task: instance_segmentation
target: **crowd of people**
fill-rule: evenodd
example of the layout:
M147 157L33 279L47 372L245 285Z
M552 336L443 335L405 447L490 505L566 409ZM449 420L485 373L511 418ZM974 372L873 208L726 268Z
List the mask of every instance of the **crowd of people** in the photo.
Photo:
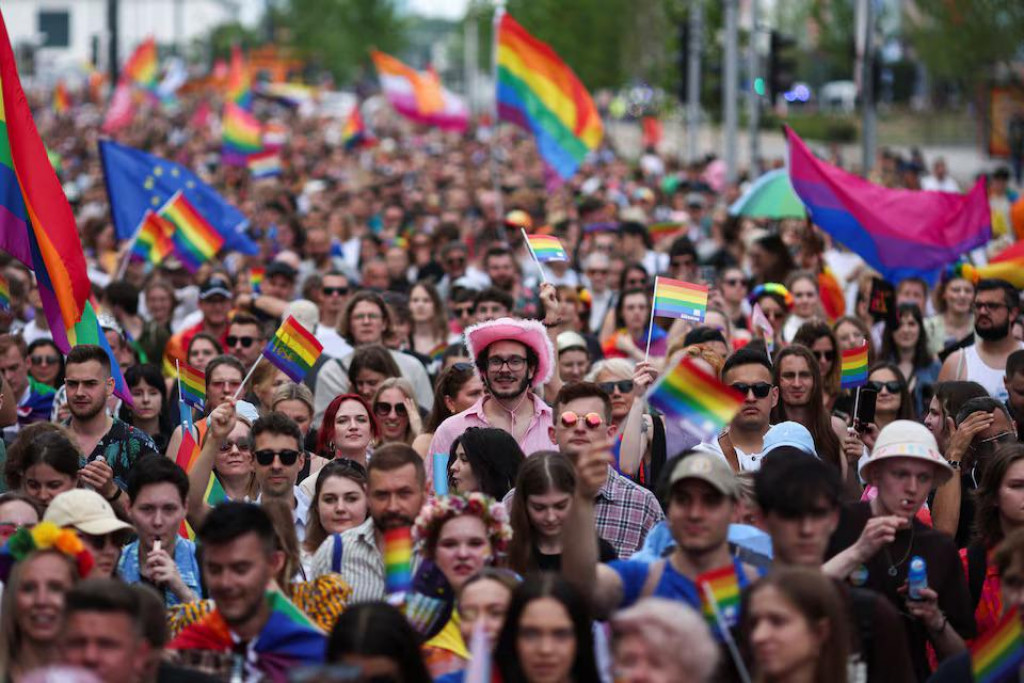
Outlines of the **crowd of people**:
M102 327L132 402L117 399L111 358L101 346L79 345L64 355L52 339L33 273L9 257L0 261L12 305L0 314L0 416L5 454L0 502L0 675L8 681L480 681L485 661L507 683L971 680L969 647L1024 600L1024 450L1017 415L1024 416L1024 323L1018 290L1002 280L971 281L953 267L934 285L913 277L896 283L888 311L872 304L883 283L861 260L807 221L739 218L726 210L744 189L709 172L713 159L684 163L649 150L631 165L607 142L560 188L549 187L531 139L507 127L456 136L380 119L375 147L344 148L338 123L258 102L257 109L289 130L280 177L262 181L219 161L216 123L195 124L196 100L174 114L151 110L119 134L119 141L188 166L242 211L260 254L221 253L192 274L172 255L157 266L132 256L114 231L97 150L99 114L87 105L37 119L78 220ZM744 396L741 408L719 434L704 440L646 403L648 390L684 358ZM291 316L317 338L324 352L299 383L260 356L281 321ZM650 318L657 275L710 287L704 322ZM868 346L868 381L858 390L841 388L841 352ZM571 258L537 264L523 241L524 232L556 235ZM175 365L189 365L205 376L205 409L183 404ZM409 530L412 581L396 590L392 540ZM907 185L955 189L938 163L935 177L899 166ZM1004 181L990 185L995 211L1016 197Z

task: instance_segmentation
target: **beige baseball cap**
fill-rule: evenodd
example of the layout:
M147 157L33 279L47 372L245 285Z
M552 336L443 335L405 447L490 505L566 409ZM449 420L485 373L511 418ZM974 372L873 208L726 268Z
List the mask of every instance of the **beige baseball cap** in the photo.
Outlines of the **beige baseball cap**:
M95 536L101 536L120 531L133 531L133 526L117 518L111 505L100 495L94 491L85 489L72 489L58 495L52 500L45 513L44 519L60 527L71 527L83 533Z
M679 458L672 469L669 479L670 486L674 486L677 482L687 479L695 479L703 481L730 498L738 499L740 492L739 484L735 474L725 460L711 453L699 452L693 452Z

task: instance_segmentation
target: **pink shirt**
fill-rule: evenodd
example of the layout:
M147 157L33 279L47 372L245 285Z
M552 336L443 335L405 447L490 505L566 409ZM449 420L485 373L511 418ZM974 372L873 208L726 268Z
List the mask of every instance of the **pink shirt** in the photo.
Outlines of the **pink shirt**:
M450 417L440 424L435 432L429 447L429 454L450 453L451 444L470 427L494 427L488 420L483 407L484 401L490 397L483 396L476 403L466 410ZM534 410L527 430L519 444L526 456L542 450L552 450L557 448L550 439L549 428L553 426L553 410L541 399L531 392L529 396L533 402ZM433 456L426 457L426 467L428 480L432 480Z

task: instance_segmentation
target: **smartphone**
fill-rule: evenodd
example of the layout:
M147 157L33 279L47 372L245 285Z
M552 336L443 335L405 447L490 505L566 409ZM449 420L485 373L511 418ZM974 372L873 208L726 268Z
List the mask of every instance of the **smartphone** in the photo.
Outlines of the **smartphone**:
M854 428L859 432L863 433L866 429L868 425L874 422L875 416L876 401L878 392L866 390L861 388L856 414L854 420Z

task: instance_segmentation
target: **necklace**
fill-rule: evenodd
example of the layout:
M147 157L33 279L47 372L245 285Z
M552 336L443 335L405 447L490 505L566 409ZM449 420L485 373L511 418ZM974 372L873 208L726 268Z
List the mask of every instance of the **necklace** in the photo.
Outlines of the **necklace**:
M898 573L898 567L902 565L909 557L912 550L914 535L914 527L913 522L911 522L910 537L906 551L903 557L897 562L893 564L888 546L884 551L886 559L890 565L887 571L888 575L895 578Z

